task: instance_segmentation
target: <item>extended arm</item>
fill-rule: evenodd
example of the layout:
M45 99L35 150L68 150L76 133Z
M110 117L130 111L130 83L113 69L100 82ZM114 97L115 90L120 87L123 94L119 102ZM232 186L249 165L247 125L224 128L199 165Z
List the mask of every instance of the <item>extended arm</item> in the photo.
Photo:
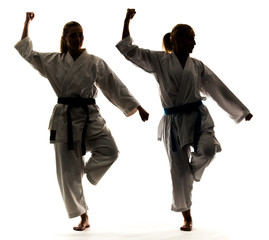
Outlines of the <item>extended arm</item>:
M28 35L29 26L30 22L34 19L35 14L32 12L27 12L26 15L26 17L23 30L21 38L22 41L25 37L29 36Z
M98 62L98 67L99 77L96 83L96 84L100 89L107 99L121 110L128 117L132 115L138 110L142 121L144 121L148 120L148 118L149 114L142 108L140 104L133 96L128 89L112 70L109 67L103 60L100 60L99 64Z
M136 14L135 9L127 9L126 17L124 23L123 31L122 35L122 39L124 39L129 36L130 36L129 25L130 21L134 16Z
M223 110L227 112L234 121L238 123L240 122L244 119L247 121L251 120L253 116L248 109L230 90L208 67L204 65L204 71L202 79L202 85L201 85L203 93L212 97Z

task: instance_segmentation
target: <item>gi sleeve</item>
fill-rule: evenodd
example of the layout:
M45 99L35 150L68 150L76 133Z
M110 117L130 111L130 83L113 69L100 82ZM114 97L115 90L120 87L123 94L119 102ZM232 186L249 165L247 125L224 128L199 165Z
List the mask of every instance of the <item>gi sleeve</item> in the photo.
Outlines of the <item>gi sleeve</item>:
M247 108L229 89L207 66L203 65L204 67L204 71L202 75L201 88L202 92L210 97L217 102L217 103L224 111L228 113L231 118L237 123L241 122L250 112Z
M47 78L47 75L45 70L44 63L47 58L50 58L51 53L40 53L33 50L33 45L31 40L28 35L27 37L20 41L14 46L15 48L23 58L31 64L43 77Z
M133 63L139 67L150 73L152 73L156 72L155 67L153 67L157 64L153 64L157 61L154 51L149 50L140 48L136 45L132 44L133 40L130 36L129 36L119 42L116 46L119 51L123 54L125 58Z
M126 87L117 76L102 59L99 63L98 66L98 78L96 82L96 84L100 89L107 99L122 111L126 116L130 116L131 115L135 112L137 107L140 106L139 102L136 100Z

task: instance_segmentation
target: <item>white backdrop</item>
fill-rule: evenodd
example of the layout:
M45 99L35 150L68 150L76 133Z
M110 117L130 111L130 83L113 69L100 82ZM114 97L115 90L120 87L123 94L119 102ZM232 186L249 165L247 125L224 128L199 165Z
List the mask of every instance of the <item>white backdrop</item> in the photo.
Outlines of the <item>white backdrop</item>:
M59 51L59 44L63 25L70 20L78 21L83 27L85 36L84 45L88 52L103 58L122 80L150 114L149 122L143 123L137 113L128 119L99 92L97 103L113 134L120 150L120 157L96 188L90 185L85 178L84 186L92 228L109 232L118 229L119 235L112 235L117 239L126 234L126 230L135 226L144 226L146 231L155 231L159 226L163 226L163 232L168 231L164 226L172 226L176 229L182 222L181 215L170 212L171 196L171 186L168 160L162 142L157 141L157 127L163 112L160 103L157 84L153 76L146 73L125 60L114 46L121 38L123 23L127 8L135 8L137 13L131 24L130 30L136 44L144 48L160 50L163 35L168 32L178 23L187 23L194 28L196 35L196 45L192 56L201 60L219 76L224 82L252 112L254 116L250 122L243 122L237 125L210 99L205 102L214 118L216 135L222 146L223 150L206 171L202 181L194 184L192 211L196 229L220 232L233 237L243 234L247 236L260 235L262 239L268 239L264 230L268 216L268 134L268 99L267 95L269 39L267 6L266 1L228 0L223 1L205 0L170 0L165 1L141 0L110 0L20 1L10 0L1 7L1 92L0 96L1 116L1 170L0 178L1 196L0 205L1 233L12 238L16 236L36 238L36 234L69 233L68 237L78 237L71 230L73 225L80 219L68 220L60 194L56 177L53 146L49 144L48 120L57 99L47 80L43 78L24 61L15 50L14 46L20 39L26 11L34 11L36 15L30 26L29 34L33 41L35 50L42 51ZM170 238L166 237L158 239L173 239L173 235L170 231ZM59 239L65 239L65 235L57 235ZM102 235L97 234L95 239L101 239ZM114 239L105 235L105 239ZM189 234L186 239L192 239Z

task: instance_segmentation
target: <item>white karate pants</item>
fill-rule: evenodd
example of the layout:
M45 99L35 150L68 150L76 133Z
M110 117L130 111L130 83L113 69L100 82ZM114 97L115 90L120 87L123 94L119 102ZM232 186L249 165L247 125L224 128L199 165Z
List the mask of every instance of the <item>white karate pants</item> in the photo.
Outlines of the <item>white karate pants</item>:
M186 146L181 148L177 142L177 150L178 151L174 152L170 149L166 148L168 156L170 163L170 167L172 183L172 194L173 198L172 203L171 210L176 212L180 212L185 211L191 208L192 202L192 197L193 181L200 181L201 178L205 169L211 162L214 157L216 152L220 152L221 148L219 143L215 137L213 133L211 134L202 134L199 139L198 145L197 152L191 152L190 146ZM165 146L170 146L170 138L165 138L164 141Z
M96 185L117 158L118 156L118 150L115 142L110 132L106 127L98 134L86 139L86 150L91 152L92 154L85 166L85 163L81 153L81 145L80 141L75 141L73 145L73 150L67 150L67 143L55 143L56 166L58 182L62 196L69 218L73 218L81 215L86 212L88 208L84 196L82 184L82 178L85 172L88 179L92 184Z

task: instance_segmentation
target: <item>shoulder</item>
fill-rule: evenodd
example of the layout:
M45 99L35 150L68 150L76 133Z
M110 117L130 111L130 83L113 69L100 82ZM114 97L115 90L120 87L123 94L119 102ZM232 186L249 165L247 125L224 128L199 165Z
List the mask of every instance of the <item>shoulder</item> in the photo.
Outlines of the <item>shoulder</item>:
M85 51L84 56L87 60L89 63L96 64L101 64L105 61L103 59L93 54L88 53L85 49Z
M215 74L208 66L201 61L194 58L192 58L193 61L200 70L202 75L207 78L208 77L214 76Z
M56 64L63 61L65 57L64 55L58 52L38 52L34 51L33 54L33 58L35 59L39 58L38 59L45 64L49 64L47 65L53 64L51 65Z
M190 57L191 61L196 65L200 66L204 65L202 61L195 58Z
M192 62L198 69L202 71L203 74L205 67L205 66L203 62L202 61L195 58L190 58Z
M152 56L153 55L158 59L160 63L164 63L166 62L173 61L173 56L172 56L173 54L172 53L168 53L164 51L150 51L152 52Z
M103 74L108 71L110 71L110 69L108 65L105 60L100 57L93 54L91 54L87 53L86 57L87 59L88 67L89 65L91 69L92 68L96 69L96 70L99 74Z
M101 58L93 54L88 53L85 48L85 51L84 51L82 56L81 57L80 61L82 62L84 66L86 66L90 69L100 69L104 68L105 64L106 65L104 60Z

